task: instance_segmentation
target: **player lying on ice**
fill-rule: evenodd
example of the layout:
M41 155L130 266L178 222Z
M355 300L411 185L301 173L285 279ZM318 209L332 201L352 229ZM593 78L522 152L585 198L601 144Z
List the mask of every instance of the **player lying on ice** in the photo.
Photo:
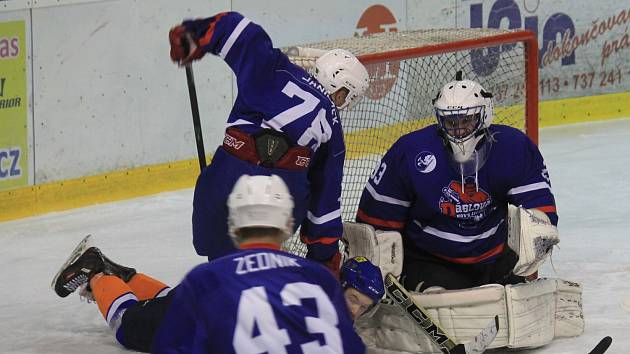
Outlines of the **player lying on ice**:
M391 147L376 167L363 192L356 219L378 230L401 233L404 246L401 282L408 290L414 291L420 304L436 312L441 324L461 340L477 333L496 314L502 321L499 333L492 346L526 347L544 345L556 336L575 336L582 332L581 288L576 284L556 279L542 279L526 283L527 275L534 279L538 269L558 242L556 207L546 166L538 148L523 132L509 126L492 124L494 113L492 95L477 82L463 79L458 71L455 81L445 84L433 101L437 124L404 135ZM426 338L418 338L417 331L408 319L386 306L381 306L372 319L358 324L366 344L385 350L412 352L435 350ZM384 336L377 332L397 334ZM382 317L395 316L390 321Z
M342 234L340 199L345 150L342 127L338 111L355 104L361 99L368 86L368 73L364 66L349 51L338 49L327 52L316 61L316 74L312 76L300 67L290 62L286 55L276 48L263 28L237 12L224 12L209 18L186 21L170 30L171 59L181 65L185 65L209 53L221 57L235 73L238 90L238 94L228 118L223 144L217 148L210 165L201 172L195 188L193 206L193 243L197 253L212 260L235 249L228 235L226 199L239 176L245 174L265 175L276 174L284 180L295 200L294 219L294 231L300 226L301 238L308 248L307 258L324 263L337 273L340 261L338 241Z
M253 176L243 175L236 183L228 200L230 235L240 250L193 269L177 287L171 289L165 284L133 269L116 264L103 255L99 249L82 242L62 267L53 281L54 291L63 298L80 288L83 296L93 299L120 343L127 348L146 352L165 353L225 353L270 352L299 353L319 349L332 353L362 353L366 349L352 327L352 319L373 306L384 294L380 270L362 257L353 258L343 264L340 284L327 269L315 262L280 251L280 244L292 233L292 215L293 201L284 182L277 176Z

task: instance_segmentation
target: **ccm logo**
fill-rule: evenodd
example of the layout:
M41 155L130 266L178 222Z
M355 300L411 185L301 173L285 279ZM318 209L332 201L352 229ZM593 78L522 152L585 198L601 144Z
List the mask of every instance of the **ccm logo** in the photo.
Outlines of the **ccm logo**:
M295 162L295 163L297 166L308 167L310 160L310 158L306 157L298 156Z
M226 146L232 147L237 150L239 150L245 143L244 141L240 141L231 136L226 134L223 142Z

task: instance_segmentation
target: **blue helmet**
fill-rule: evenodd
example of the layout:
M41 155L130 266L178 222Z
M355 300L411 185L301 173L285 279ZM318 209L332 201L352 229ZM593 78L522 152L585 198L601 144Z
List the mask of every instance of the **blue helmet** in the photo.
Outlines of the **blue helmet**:
M347 260L342 266L340 270L340 276L341 284L343 288L351 287L371 298L374 302L378 302L383 296L385 292L384 285L381 272L379 268L372 264L369 260L364 257L359 256Z

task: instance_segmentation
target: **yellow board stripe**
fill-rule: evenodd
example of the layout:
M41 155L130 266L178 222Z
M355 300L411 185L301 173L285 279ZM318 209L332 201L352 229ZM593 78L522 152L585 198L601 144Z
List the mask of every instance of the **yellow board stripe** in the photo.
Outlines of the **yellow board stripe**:
M544 127L594 121L606 120L630 117L630 91L621 93L593 96L588 96L541 102L539 109L539 126Z
M198 160L193 159L148 166L98 175L14 189L0 192L0 222L36 215L125 199L193 187L199 173ZM584 97L540 102L540 127L619 118L630 117L630 92ZM400 135L426 125L426 121L421 120L400 125L381 128L379 143L373 143L366 139L364 131L347 134L346 141L350 151L358 151L347 156L350 160L368 154L383 153L383 146L390 146Z
M382 127L366 129L354 132L346 133L344 137L347 150L346 159L358 159L369 155L382 154L397 141L400 136L435 123L435 117L423 117L425 118L411 120L396 124ZM516 106L510 106L506 107L500 107L495 109L495 114L500 117L504 111L507 115L511 115L520 107ZM514 126L514 124L506 123L502 122L501 124L508 124ZM516 128L523 128L522 126Z
M347 150L346 159L357 159L372 154L382 154L388 148L401 136L407 133L431 124L425 118L413 120L398 124L382 127L366 129L354 132L346 133L344 137Z
M104 174L26 187L0 192L0 221L6 221L56 211L66 210L101 203L116 201L168 191L176 190L193 187L200 170L197 159L147 166Z

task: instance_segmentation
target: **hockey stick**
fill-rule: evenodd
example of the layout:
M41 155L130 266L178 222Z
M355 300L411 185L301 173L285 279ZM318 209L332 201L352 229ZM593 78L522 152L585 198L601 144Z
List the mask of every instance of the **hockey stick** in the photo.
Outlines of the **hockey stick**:
M201 171L206 167L206 163L205 152L203 141L200 119L197 97L192 68L192 64L188 64L185 68L186 68L186 73L192 113L193 124L194 128L196 145L197 149L200 168Z
M607 337L602 338L598 344L588 353L591 354L601 354L605 353L608 349L612 342L612 338L609 336L605 336Z
M192 63L188 62L185 66L189 94L190 100L194 131L199 163L201 172L206 166L206 160L202 134L196 90L192 68ZM182 41L184 52L190 54L190 39L188 39Z
M486 348L490 345L496 336L499 329L498 316L495 316L493 320L477 335L468 343L458 343L443 329L439 325L428 313L426 309L416 303L404 287L398 282L394 276L390 273L385 278L385 289L387 294L429 337L438 347L444 354L479 354L484 352Z

